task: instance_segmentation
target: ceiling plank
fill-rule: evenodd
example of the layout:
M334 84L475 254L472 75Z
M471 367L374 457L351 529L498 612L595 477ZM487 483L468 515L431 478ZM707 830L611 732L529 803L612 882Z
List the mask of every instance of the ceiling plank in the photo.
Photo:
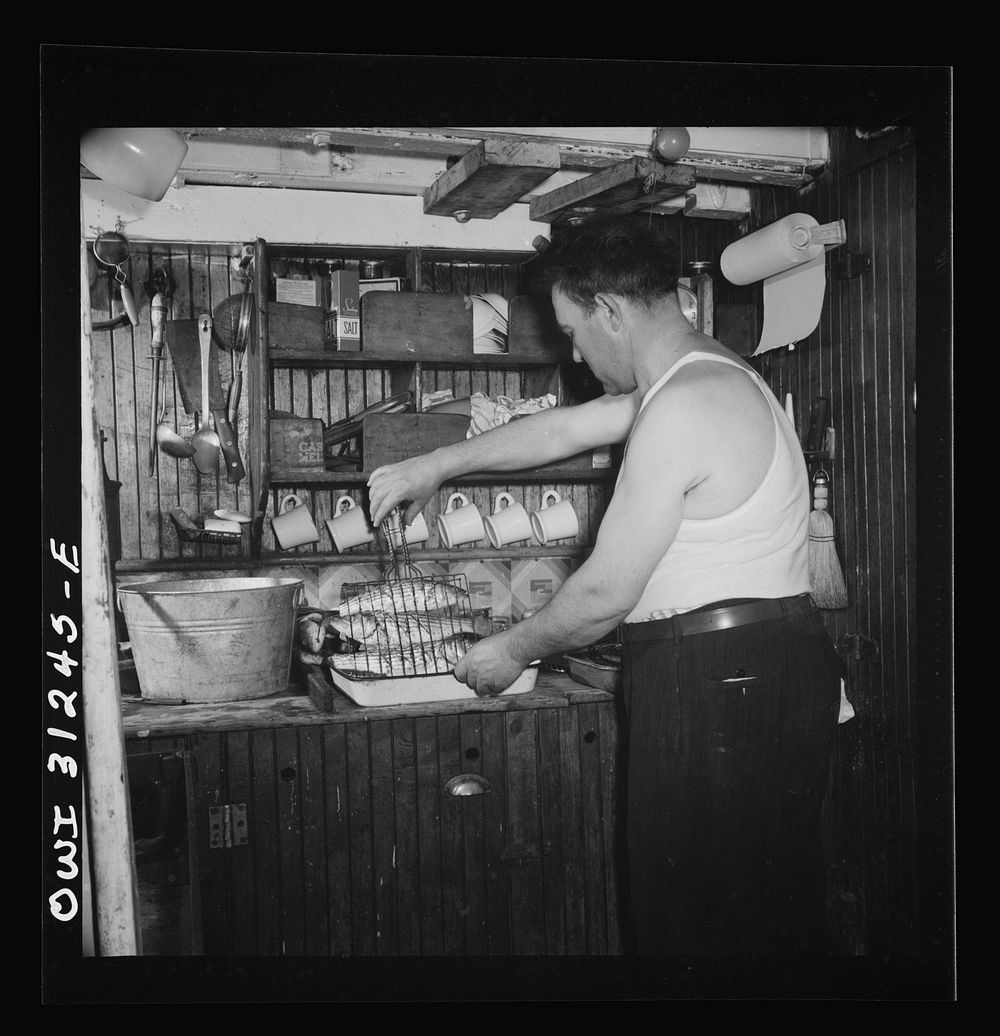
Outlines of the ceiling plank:
M495 129L375 127L174 127L192 143L215 140L315 149L334 148L350 154L370 153L439 158L443 165L448 158L459 158L485 139L551 142L559 148L561 170L594 171L633 157L650 156L652 127L589 128L590 136L606 135L606 140L587 139L588 128L572 128L578 137L558 136L555 131L569 133L570 129L557 127L551 134L543 127L529 133L527 128ZM694 168L698 179L798 187L810 181L825 166L825 133L808 127L707 127L692 129L692 147L677 164ZM773 148L772 154L761 150L766 147Z
M531 220L552 223L584 216L597 209L624 213L653 208L657 205L693 191L695 187L695 173L693 169L648 158L633 158L531 199L529 211Z
M469 150L462 158L443 173L425 192L423 203L425 213L436 215L453 215L459 218L492 219L560 169L559 151L555 145L540 143L485 140Z

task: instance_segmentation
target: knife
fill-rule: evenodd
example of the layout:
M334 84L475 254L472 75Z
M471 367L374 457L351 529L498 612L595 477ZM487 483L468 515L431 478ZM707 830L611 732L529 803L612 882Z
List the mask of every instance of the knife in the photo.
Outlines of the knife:
M236 437L227 415L225 407L212 410L216 431L218 435L220 448L225 462L227 474L227 483L237 483L245 477L246 471L236 441Z

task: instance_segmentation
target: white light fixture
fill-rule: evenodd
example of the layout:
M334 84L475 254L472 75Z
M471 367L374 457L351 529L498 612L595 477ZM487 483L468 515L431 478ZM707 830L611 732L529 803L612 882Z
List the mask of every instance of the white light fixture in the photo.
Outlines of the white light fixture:
M152 201L161 201L188 151L188 142L174 130L168 128L147 127L143 128L98 128L87 130L80 137L80 160L85 167L97 176L136 196Z
M684 157L690 146L690 136L688 130L683 127L660 127L656 133L653 145L654 152L662 159L669 162L675 162Z

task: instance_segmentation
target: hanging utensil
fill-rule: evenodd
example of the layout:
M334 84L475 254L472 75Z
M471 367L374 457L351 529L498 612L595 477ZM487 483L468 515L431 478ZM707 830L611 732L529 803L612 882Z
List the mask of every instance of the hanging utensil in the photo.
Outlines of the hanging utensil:
M167 408L164 404L156 429L156 441L160 450L170 456L182 459L190 458L195 454L195 448L189 442L173 430L166 420Z
M165 339L170 351L184 409L187 414L204 415L204 401L202 397L203 378L201 370L202 323L207 322L211 327L211 318L206 315L200 318L167 321ZM209 370L208 377L209 409L214 421L220 448L224 457L228 483L237 483L247 474L225 411L226 403L218 368L218 348L209 330ZM205 420L203 416L196 424Z
M161 364L164 341L163 332L167 309L165 296L158 293L153 298L151 305L152 338L151 343L152 371L152 396L150 416L148 473L151 477L155 471L157 442L157 414L159 410L159 393Z
M252 323L255 310L255 297L250 288L250 279L246 278L244 291L238 295L229 296L217 308L214 315L213 333L224 348L240 355L241 359L229 389L227 412L230 424L235 424L247 363Z
M131 291L128 285L124 267L130 258L130 247L127 238L117 230L100 232L93 245L94 256L102 265L115 270L115 277L124 308L132 325L137 326L139 321L137 308Z
M192 438L194 448L193 461L201 474L213 474L217 469L220 444L218 436L212 428L212 414L209 401L209 368L212 328L212 318L207 314L202 314L198 319L201 366L201 425Z

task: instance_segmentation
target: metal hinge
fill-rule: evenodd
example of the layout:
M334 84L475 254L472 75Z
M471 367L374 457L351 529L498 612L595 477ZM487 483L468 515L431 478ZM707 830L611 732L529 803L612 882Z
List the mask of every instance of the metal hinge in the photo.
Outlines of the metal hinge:
M209 807L209 844L212 849L227 848L248 843L247 813L245 803Z

